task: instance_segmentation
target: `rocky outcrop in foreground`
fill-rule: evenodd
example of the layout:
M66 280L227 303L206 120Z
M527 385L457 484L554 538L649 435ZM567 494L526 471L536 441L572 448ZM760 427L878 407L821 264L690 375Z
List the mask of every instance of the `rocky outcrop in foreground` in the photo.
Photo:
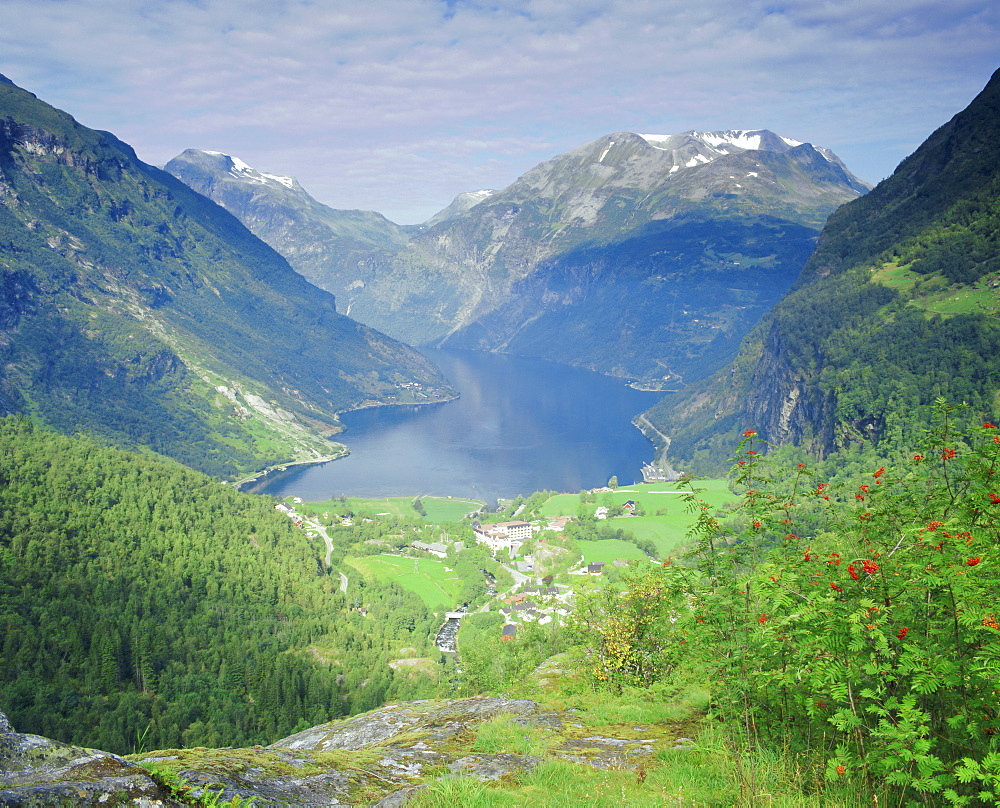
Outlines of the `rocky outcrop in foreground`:
M134 763L110 754L72 747L36 736L18 734L0 713L0 805L183 805L144 771L143 766L174 772L190 786L192 797L207 788L221 801L256 798L256 805L402 805L425 783L439 777L462 775L488 780L531 770L548 756L601 768L639 768L657 746L677 744L676 727L603 727L600 734L584 724L574 710L552 711L533 701L502 698L477 698L461 700L411 702L387 706L363 715L314 727L262 748L168 750L145 755ZM489 721L516 743L518 735L532 735L531 754L506 751L513 746L500 744L501 751L488 752L476 734Z
M35 735L17 733L4 715L0 712L0 806L77 806L129 804L145 806L160 805L180 805L139 766L109 753L72 746Z

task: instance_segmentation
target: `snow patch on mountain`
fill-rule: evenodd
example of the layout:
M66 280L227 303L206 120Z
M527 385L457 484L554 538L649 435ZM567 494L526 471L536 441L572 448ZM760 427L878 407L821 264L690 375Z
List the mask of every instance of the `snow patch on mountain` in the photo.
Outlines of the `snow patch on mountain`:
M296 180L292 177L270 174L261 172L251 166L238 157L230 155L218 151L202 150L203 154L224 158L229 164L229 174L235 178L259 184L266 184L270 182L276 182L289 189L294 190L297 184Z
M729 130L721 132L691 132L690 135L714 147L726 145L742 149L760 149L763 130Z
M242 173L257 173L254 169L239 158L230 155L229 159L233 167L231 173L241 172Z
M636 133L654 148L665 151L675 151L687 139L696 141L705 147L705 151L683 161L683 167L692 167L710 162L718 157L731 154L733 150L773 150L776 140L791 148L802 146L803 142L761 129L751 130L734 129L717 131L702 131L694 130L674 135ZM840 164L838 160L829 149L815 146L810 146L828 161ZM601 157L602 161L608 150ZM677 169L676 165L671 174Z
M295 182L294 178L284 176L268 174L265 173L261 175L266 178L277 182L290 189L294 189L296 183Z

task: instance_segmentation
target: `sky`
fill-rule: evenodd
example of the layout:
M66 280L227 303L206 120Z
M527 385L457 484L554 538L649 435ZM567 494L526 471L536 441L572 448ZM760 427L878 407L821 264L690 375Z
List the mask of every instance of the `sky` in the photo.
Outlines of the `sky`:
M401 225L423 222L464 191L505 187L538 163L614 132L667 134L700 130L767 128L783 136L830 148L863 180L874 183L885 177L934 130L970 103L1000 65L1000 3L995 0L411 0L0 0L0 73L90 127L115 133L149 163L159 166L188 148L226 152L267 173L294 176L311 195L333 208L375 210Z

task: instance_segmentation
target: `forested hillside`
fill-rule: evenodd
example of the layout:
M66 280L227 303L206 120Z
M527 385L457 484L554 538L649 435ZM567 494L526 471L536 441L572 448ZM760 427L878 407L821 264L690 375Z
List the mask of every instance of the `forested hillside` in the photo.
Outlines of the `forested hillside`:
M323 571L318 547L274 508L270 498L243 494L170 461L128 453L38 429L22 418L0 419L0 709L23 731L122 753L137 747L220 746L266 743L294 730L380 705L386 697L419 697L433 692L434 682L428 677L396 678L386 662L399 657L435 653L428 645L437 625L419 598L390 584L366 583L356 574L346 595L339 592L339 578Z
M209 473L228 476L292 457L315 458L337 450L324 439L337 429L336 412L369 403L412 400L417 389L422 400L446 397L450 392L435 370L418 353L336 313L334 297L309 284L232 216L166 173L140 162L131 149L110 134L92 131L0 76L0 329L0 412L24 412L64 432L98 434L122 446L147 446Z
M747 337L736 360L711 380L659 404L648 415L671 438L670 455L685 469L717 470L737 434L750 427L775 444L800 443L818 457L861 442L874 441L887 451L919 433L926 406L940 395L954 402L967 401L986 419L995 410L1000 383L1000 172L1000 76L996 75L968 108L938 130L886 180L868 195L845 205L830 217L816 250L795 287Z

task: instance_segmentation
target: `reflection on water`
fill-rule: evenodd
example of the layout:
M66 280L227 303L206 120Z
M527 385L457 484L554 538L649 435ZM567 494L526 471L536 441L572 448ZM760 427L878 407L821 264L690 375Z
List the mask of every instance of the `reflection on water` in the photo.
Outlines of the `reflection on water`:
M336 496L449 495L492 501L544 489L571 491L603 485L614 474L622 484L641 479L641 466L653 458L653 446L630 422L633 416L652 405L663 394L634 391L620 379L538 360L486 353L427 351L428 356L460 392L459 400L437 405L374 408L342 415L347 430L336 437L351 449L350 456L327 464L301 467L270 476L253 490L278 496L296 495L312 501Z

